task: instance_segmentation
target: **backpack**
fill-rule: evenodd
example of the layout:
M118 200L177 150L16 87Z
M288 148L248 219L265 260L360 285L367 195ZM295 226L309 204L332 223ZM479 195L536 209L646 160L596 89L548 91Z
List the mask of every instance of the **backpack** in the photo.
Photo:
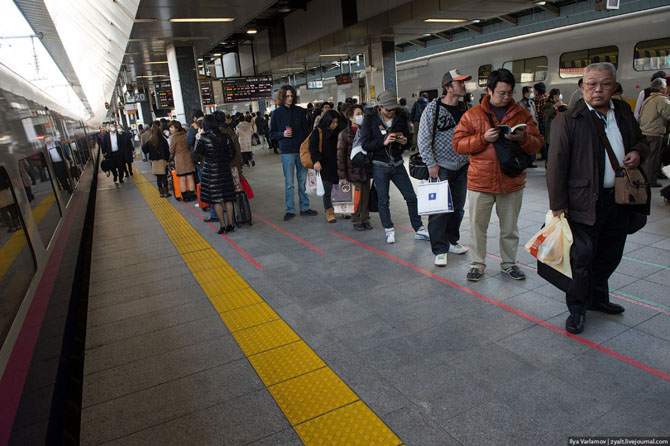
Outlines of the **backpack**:
M305 168L309 169L313 169L313 164L310 153L309 149L310 139L313 132L311 132L300 145L299 153L301 162ZM317 128L319 135L319 151L322 152L322 130L319 128Z

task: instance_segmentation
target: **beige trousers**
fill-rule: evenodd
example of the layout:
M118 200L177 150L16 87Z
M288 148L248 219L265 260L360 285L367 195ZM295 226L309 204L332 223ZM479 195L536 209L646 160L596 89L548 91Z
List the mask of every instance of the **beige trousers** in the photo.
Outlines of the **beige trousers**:
M499 243L502 260L501 265L502 269L515 265L519 239L519 233L517 224L523 197L523 190L510 193L498 193L498 194L479 192L468 190L469 214L471 225L473 244L470 250L471 267L477 268L484 272L486 265L486 253L487 231L493 206L495 205L500 227L500 239Z

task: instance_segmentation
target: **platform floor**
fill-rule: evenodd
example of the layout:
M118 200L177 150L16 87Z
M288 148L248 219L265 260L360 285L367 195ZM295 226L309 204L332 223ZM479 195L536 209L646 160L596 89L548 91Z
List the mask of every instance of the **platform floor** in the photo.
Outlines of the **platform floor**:
M394 188L391 201L397 244L387 246L377 214L372 216L373 231L355 232L348 219L327 225L320 198L312 197L311 205L320 215L283 222L284 196L280 155L255 147L256 167L244 171L257 197L250 201L256 221L227 236L220 236L201 219L208 215L190 203L159 199L148 162L136 161L134 179L119 186L101 175L98 189L89 307L82 421L82 444L219 444L234 445L367 444L446 445L566 445L568 436L670 436L670 206L665 206L655 190L652 214L646 228L628 239L624 259L611 280L612 300L627 307L623 315L611 316L588 312L585 333L573 337L562 330L567 313L562 294L537 276L522 245L538 230L548 207L543 168L530 170L519 225L521 239L519 257L529 278L516 282L500 273L497 220L494 213L489 231L489 258L484 280L476 284L465 281L468 257L449 254L449 267L436 269L428 242L414 240L403 200ZM467 214L462 226L462 244L471 241Z

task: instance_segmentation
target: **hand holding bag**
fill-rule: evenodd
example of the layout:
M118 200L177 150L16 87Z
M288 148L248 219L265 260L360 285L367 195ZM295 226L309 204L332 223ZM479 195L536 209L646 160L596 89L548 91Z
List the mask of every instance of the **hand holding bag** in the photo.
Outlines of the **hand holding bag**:
M339 183L332 186L331 193L331 202L334 204L354 204L354 199L355 187L349 182L345 183L341 181Z
M305 184L305 192L309 195L316 195L317 191L317 180L316 171L313 169L307 169Z
M501 135L499 139L493 143L500 167L501 171L508 177L516 177L522 174L532 163L532 159L521 147L519 143L510 140ZM494 129L496 127L490 114L487 114L491 125Z
M320 174L320 172L316 172L316 194L317 196L321 196L325 195L325 190Z
M448 180L440 181L430 180L420 182L418 186L417 199L418 201L417 206L419 215L430 215L454 212L453 202L449 186Z

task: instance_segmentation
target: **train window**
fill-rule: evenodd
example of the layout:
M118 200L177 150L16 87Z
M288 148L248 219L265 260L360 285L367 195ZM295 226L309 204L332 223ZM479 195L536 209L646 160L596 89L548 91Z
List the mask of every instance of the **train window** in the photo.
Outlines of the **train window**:
M488 65L483 65L479 67L478 72L478 85L481 87L485 87L487 84L488 77L492 71L492 65L490 64L486 64Z
M70 167L75 164L73 160L72 152L69 145L63 140L52 140L47 145L48 152L55 175L55 184L60 192L63 199L63 204L68 203L70 197L74 189L74 182L70 177Z
M5 169L0 167L0 345L2 345L16 314L27 291L36 269L35 258L30 246L14 191L8 175Z
M636 44L634 52L634 69L637 71L646 71L666 69L670 68L670 38L658 39L640 42Z
M47 246L57 226L61 216L59 207L56 199L55 186L52 181L44 154L39 153L19 161L19 165L24 188L31 206L33 212L33 216L37 224L40 235L45 246ZM60 175L56 169L56 163L53 163L56 175Z
M503 68L507 69L514 74L516 82L533 82L545 80L548 66L548 58L545 56L533 57L535 58L520 59L506 62L503 64Z
M619 51L616 46L603 47L563 53L560 57L559 62L559 74L561 78L577 78L582 77L587 66L592 63L607 62L611 63L618 68L618 55Z

